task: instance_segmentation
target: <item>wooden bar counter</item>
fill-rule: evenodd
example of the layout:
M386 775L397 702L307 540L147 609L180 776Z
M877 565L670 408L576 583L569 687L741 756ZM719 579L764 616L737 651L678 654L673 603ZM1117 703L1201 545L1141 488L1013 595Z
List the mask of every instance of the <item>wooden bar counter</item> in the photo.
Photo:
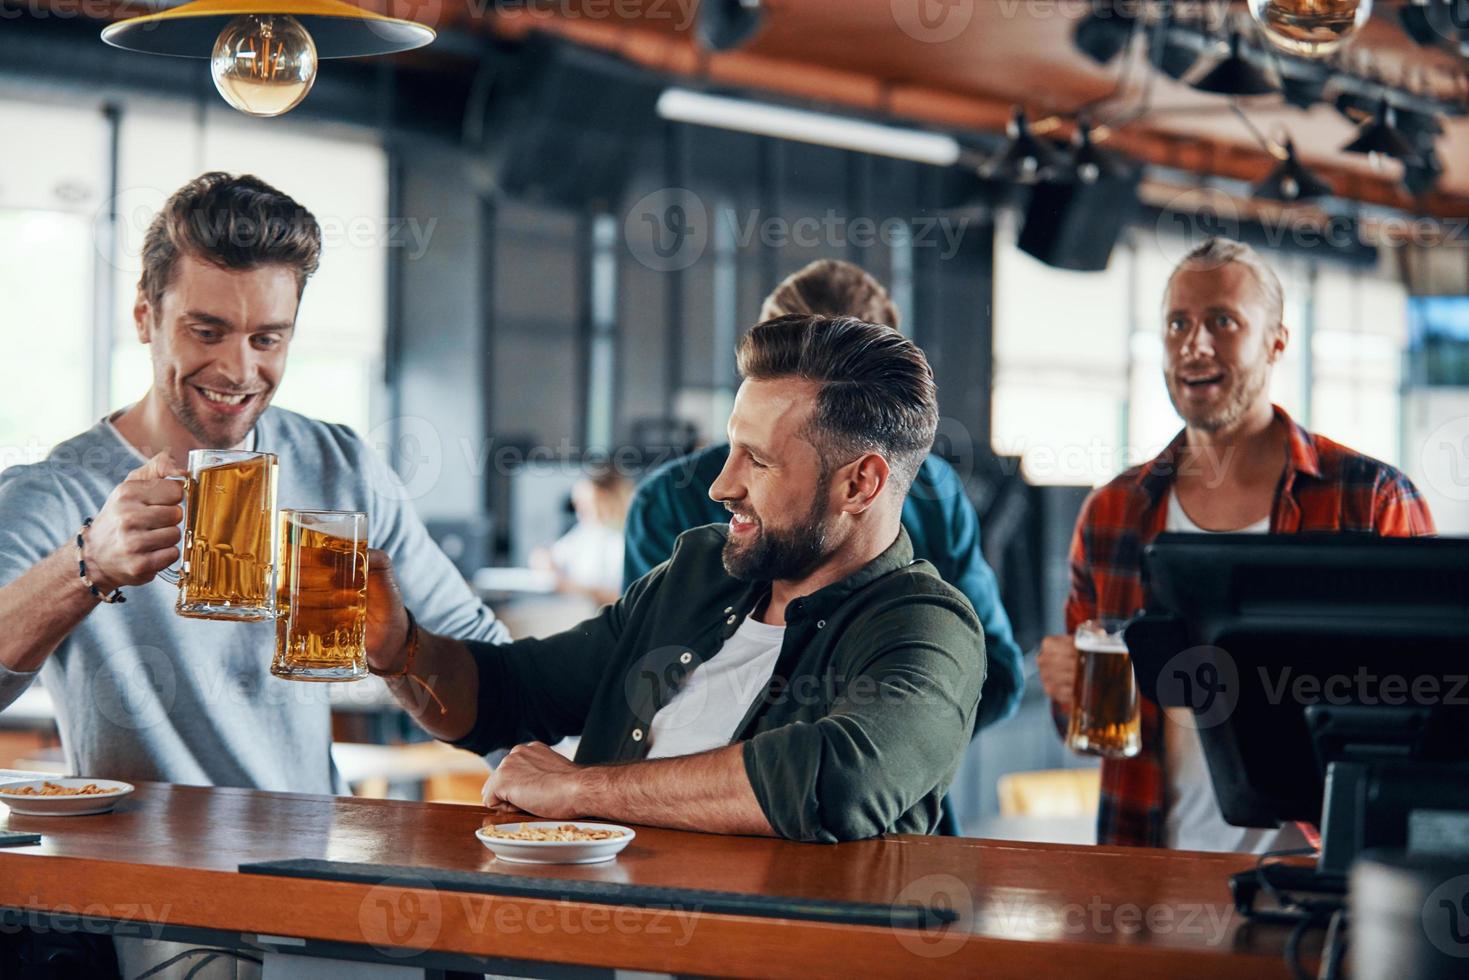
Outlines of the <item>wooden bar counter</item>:
M977 976L1286 977L1284 928L1247 925L1232 909L1226 879L1253 861L1243 856L901 836L829 846L637 828L637 839L612 863L583 866L515 866L497 862L474 836L486 813L478 808L144 783L111 814L81 817L22 817L0 807L0 827L45 835L40 845L0 849L0 908L33 924L63 917L122 935L176 934L241 948L415 966L568 975L579 968L617 968L684 974L806 978L874 975ZM239 873L242 862L311 858L878 903L926 902L951 907L959 916L955 925L926 930L493 896L439 890L411 877L373 885Z

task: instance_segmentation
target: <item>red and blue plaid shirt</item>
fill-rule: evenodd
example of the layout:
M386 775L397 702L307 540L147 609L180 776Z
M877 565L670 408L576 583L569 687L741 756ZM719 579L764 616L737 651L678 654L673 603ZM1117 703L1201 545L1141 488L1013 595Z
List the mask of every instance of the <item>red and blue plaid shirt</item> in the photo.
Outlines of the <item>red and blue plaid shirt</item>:
M1182 431L1158 457L1121 474L1089 495L1079 514L1071 549L1071 590L1065 610L1068 634L1087 618L1129 619L1143 608L1142 549L1165 529L1168 498L1178 467L1191 465ZM1286 466L1277 489L1270 519L1270 533L1335 532L1368 532L1386 536L1410 536L1434 534L1433 518L1415 486L1395 468L1304 430L1277 406L1274 411L1289 433ZM1141 713L1142 752L1132 759L1102 760L1098 843L1163 847L1167 799L1162 714L1156 705L1144 700ZM1058 726L1065 731L1066 713L1053 706Z

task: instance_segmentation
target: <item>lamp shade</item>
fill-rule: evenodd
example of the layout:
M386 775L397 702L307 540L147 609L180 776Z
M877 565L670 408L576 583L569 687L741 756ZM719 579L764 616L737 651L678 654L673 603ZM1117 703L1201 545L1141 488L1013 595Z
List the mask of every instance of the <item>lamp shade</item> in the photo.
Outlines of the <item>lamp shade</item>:
M1239 33L1231 35L1228 55L1211 69L1204 77L1192 83L1193 87L1199 90L1216 94L1239 97L1268 94L1277 90L1267 75L1245 57Z
M1253 191L1256 197L1288 203L1297 203L1328 196L1332 193L1331 187L1312 172L1300 161L1292 141L1287 140L1285 146L1287 155Z
M112 46L133 51L174 56L208 58L222 29L239 15L289 15L300 21L315 42L318 58L335 58L377 56L415 49L431 43L437 35L433 29L417 22L380 15L339 0L195 0L177 7L113 23L102 30L102 40Z
M1395 115L1385 99L1380 102L1374 118L1360 128L1355 139L1342 148L1342 152L1390 156L1405 161L1419 161L1418 149L1400 132L1394 127Z

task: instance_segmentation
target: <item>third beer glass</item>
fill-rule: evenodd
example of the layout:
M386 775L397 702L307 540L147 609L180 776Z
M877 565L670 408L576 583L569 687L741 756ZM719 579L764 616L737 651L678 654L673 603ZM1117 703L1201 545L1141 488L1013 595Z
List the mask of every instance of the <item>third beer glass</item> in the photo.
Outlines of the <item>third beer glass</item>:
M274 618L276 610L274 526L278 462L274 453L203 449L189 452L187 477L172 477L185 485L181 568L164 570L159 575L180 587L175 611L185 617L230 620L266 620Z
M287 679L318 681L352 681L366 676L367 558L367 519L361 512L282 509L280 513L281 566L277 624L277 648L270 672Z
M1078 627L1075 637L1079 660L1075 680L1067 743L1074 750L1111 758L1129 758L1140 752L1140 704L1132 666L1122 633L1125 622L1109 620L1088 620Z

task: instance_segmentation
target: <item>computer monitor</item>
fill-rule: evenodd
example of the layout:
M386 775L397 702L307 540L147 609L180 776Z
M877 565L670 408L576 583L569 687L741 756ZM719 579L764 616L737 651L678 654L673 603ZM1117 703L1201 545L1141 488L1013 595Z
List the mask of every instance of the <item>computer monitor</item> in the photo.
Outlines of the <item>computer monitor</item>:
M1363 846L1411 844L1410 837L1469 845L1469 585L1469 539L1387 539L1364 535L1235 535L1162 534L1144 551L1146 607L1125 631L1140 693L1161 706L1192 708L1218 804L1226 821L1237 826L1274 827L1281 821L1306 821L1323 827L1322 870L1341 873Z

